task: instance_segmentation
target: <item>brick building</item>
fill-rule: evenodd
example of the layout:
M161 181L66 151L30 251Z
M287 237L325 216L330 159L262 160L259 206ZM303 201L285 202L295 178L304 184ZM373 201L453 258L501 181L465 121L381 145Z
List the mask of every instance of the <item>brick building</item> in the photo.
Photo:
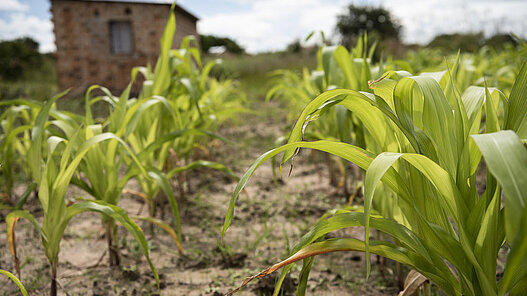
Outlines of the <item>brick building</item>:
M131 70L134 66L145 65L149 63L154 66L160 51L160 40L169 14L171 1L157 2L122 0L50 0L56 47L58 86L60 90L71 88L70 94L80 94L93 84L100 84L119 94L129 82ZM174 37L174 47L178 46L184 36L191 35L198 37L196 26L198 18L178 5L175 10L176 18L176 33Z

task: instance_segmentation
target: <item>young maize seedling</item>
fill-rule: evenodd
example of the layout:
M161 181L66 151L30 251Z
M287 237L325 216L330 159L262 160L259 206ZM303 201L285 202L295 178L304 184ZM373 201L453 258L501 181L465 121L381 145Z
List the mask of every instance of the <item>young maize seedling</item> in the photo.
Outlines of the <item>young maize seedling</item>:
M60 94L43 105L38 114L31 132L31 146L29 150L29 161L32 177L39 187L38 197L44 213L42 226L29 211L16 210L8 214L6 218L6 223L9 247L15 261L15 267L20 274L18 257L16 252L15 229L16 223L20 217L29 220L38 231L41 237L46 256L51 266L51 276L50 295L55 296L57 292L57 269L59 260L60 244L65 229L70 220L77 214L89 211L98 212L111 219L119 221L136 239L150 266L157 282L159 282L157 272L150 259L148 247L142 231L127 215L125 211L118 207L101 201L80 201L68 206L65 201L66 190L76 169L88 152L99 143L118 139L114 134L104 133L96 135L82 142L81 146L74 150L79 140L80 130L74 130L68 139L50 135L48 116L53 104L62 94ZM54 125L64 128L68 126L55 122Z

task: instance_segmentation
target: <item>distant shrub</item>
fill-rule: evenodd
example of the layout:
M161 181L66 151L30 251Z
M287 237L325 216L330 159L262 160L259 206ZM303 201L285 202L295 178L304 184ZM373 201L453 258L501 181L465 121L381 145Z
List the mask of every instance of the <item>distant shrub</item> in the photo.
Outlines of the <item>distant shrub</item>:
M13 40L0 42L0 78L3 80L13 81L25 78L27 73L36 68L40 68L43 64L43 55L38 52L38 43L30 38L26 37Z

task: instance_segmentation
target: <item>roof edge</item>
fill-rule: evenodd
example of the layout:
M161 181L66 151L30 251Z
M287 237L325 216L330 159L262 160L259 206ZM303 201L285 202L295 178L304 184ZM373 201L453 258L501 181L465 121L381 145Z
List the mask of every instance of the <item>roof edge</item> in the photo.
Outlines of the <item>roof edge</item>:
M174 2L170 1L166 1L162 2L160 1L154 2L150 2L147 0L93 0L50 0L50 2L58 1L73 2L83 2L106 3L116 3L139 4L144 4L161 5L165 5L170 6ZM184 14L188 16L196 21L200 18L188 11L188 10L177 4L176 5L176 11L182 12Z

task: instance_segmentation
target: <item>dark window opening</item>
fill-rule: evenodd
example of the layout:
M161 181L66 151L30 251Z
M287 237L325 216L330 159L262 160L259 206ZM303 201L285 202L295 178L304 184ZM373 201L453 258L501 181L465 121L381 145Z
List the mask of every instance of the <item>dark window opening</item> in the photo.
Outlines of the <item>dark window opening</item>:
M132 53L132 40L131 27L130 22L126 21L111 21L110 26L111 52L115 54L128 54Z
M125 14L128 15L132 14L131 13L131 10L128 6L125 10Z
M98 17L99 16L99 12L96 8L94 11L94 16Z

